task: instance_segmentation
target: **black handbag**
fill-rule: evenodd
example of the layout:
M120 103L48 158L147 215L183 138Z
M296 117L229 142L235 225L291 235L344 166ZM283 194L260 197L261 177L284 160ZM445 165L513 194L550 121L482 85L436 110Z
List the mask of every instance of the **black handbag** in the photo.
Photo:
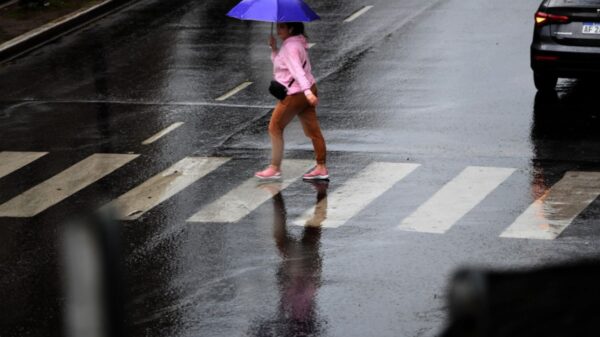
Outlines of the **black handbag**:
M269 87L269 91L273 96L279 100L284 100L287 96L288 89L295 81L295 79L292 79L288 85L289 86L286 86L278 82L279 81L272 80ZM304 61L303 68L305 68L308 61Z
M277 81L273 80L272 80L269 87L269 91L273 96L279 100L284 100L287 96L288 87L285 86ZM290 86L292 85L294 80L292 80L289 85Z

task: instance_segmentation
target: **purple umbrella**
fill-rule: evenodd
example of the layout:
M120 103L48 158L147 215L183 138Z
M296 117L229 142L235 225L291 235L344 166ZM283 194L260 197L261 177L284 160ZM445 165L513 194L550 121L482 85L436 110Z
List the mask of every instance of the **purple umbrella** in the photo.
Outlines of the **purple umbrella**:
M273 23L282 22L310 22L321 18L306 4L301 0L243 0L226 15L231 17L243 20L249 20L269 22Z

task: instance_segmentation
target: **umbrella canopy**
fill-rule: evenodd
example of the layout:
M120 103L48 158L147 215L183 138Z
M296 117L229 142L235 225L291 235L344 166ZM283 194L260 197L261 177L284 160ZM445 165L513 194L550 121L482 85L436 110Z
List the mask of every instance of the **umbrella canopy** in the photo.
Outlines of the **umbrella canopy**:
M310 22L321 18L306 4L301 0L243 0L226 15L231 17L243 20L248 20L270 22Z

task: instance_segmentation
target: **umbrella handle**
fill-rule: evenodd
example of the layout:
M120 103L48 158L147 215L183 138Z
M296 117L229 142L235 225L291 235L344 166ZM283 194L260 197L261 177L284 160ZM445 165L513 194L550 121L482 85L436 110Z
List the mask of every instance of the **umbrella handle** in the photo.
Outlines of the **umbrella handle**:
M273 36L274 27L274 23L272 21L271 26L271 36Z

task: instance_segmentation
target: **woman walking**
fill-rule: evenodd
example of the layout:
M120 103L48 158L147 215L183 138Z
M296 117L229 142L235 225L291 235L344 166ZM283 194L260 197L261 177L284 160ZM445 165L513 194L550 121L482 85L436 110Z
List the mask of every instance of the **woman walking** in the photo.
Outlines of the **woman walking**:
M283 135L285 127L290 123L295 116L299 118L306 136L311 139L314 149L316 160L316 167L310 172L304 175L302 179L309 180L329 179L329 175L326 165L326 145L319 124L316 113L316 107L319 101L315 78L311 73L311 65L308 57L307 48L308 47L303 23L277 23L277 34L283 42L278 50L275 38L272 35L269 41L272 51L271 57L274 67L274 81L271 87L271 92L280 98L273 112L269 126L269 133L272 145L272 158L271 163L266 169L255 174L259 179L281 179L281 166L284 149L284 142Z

